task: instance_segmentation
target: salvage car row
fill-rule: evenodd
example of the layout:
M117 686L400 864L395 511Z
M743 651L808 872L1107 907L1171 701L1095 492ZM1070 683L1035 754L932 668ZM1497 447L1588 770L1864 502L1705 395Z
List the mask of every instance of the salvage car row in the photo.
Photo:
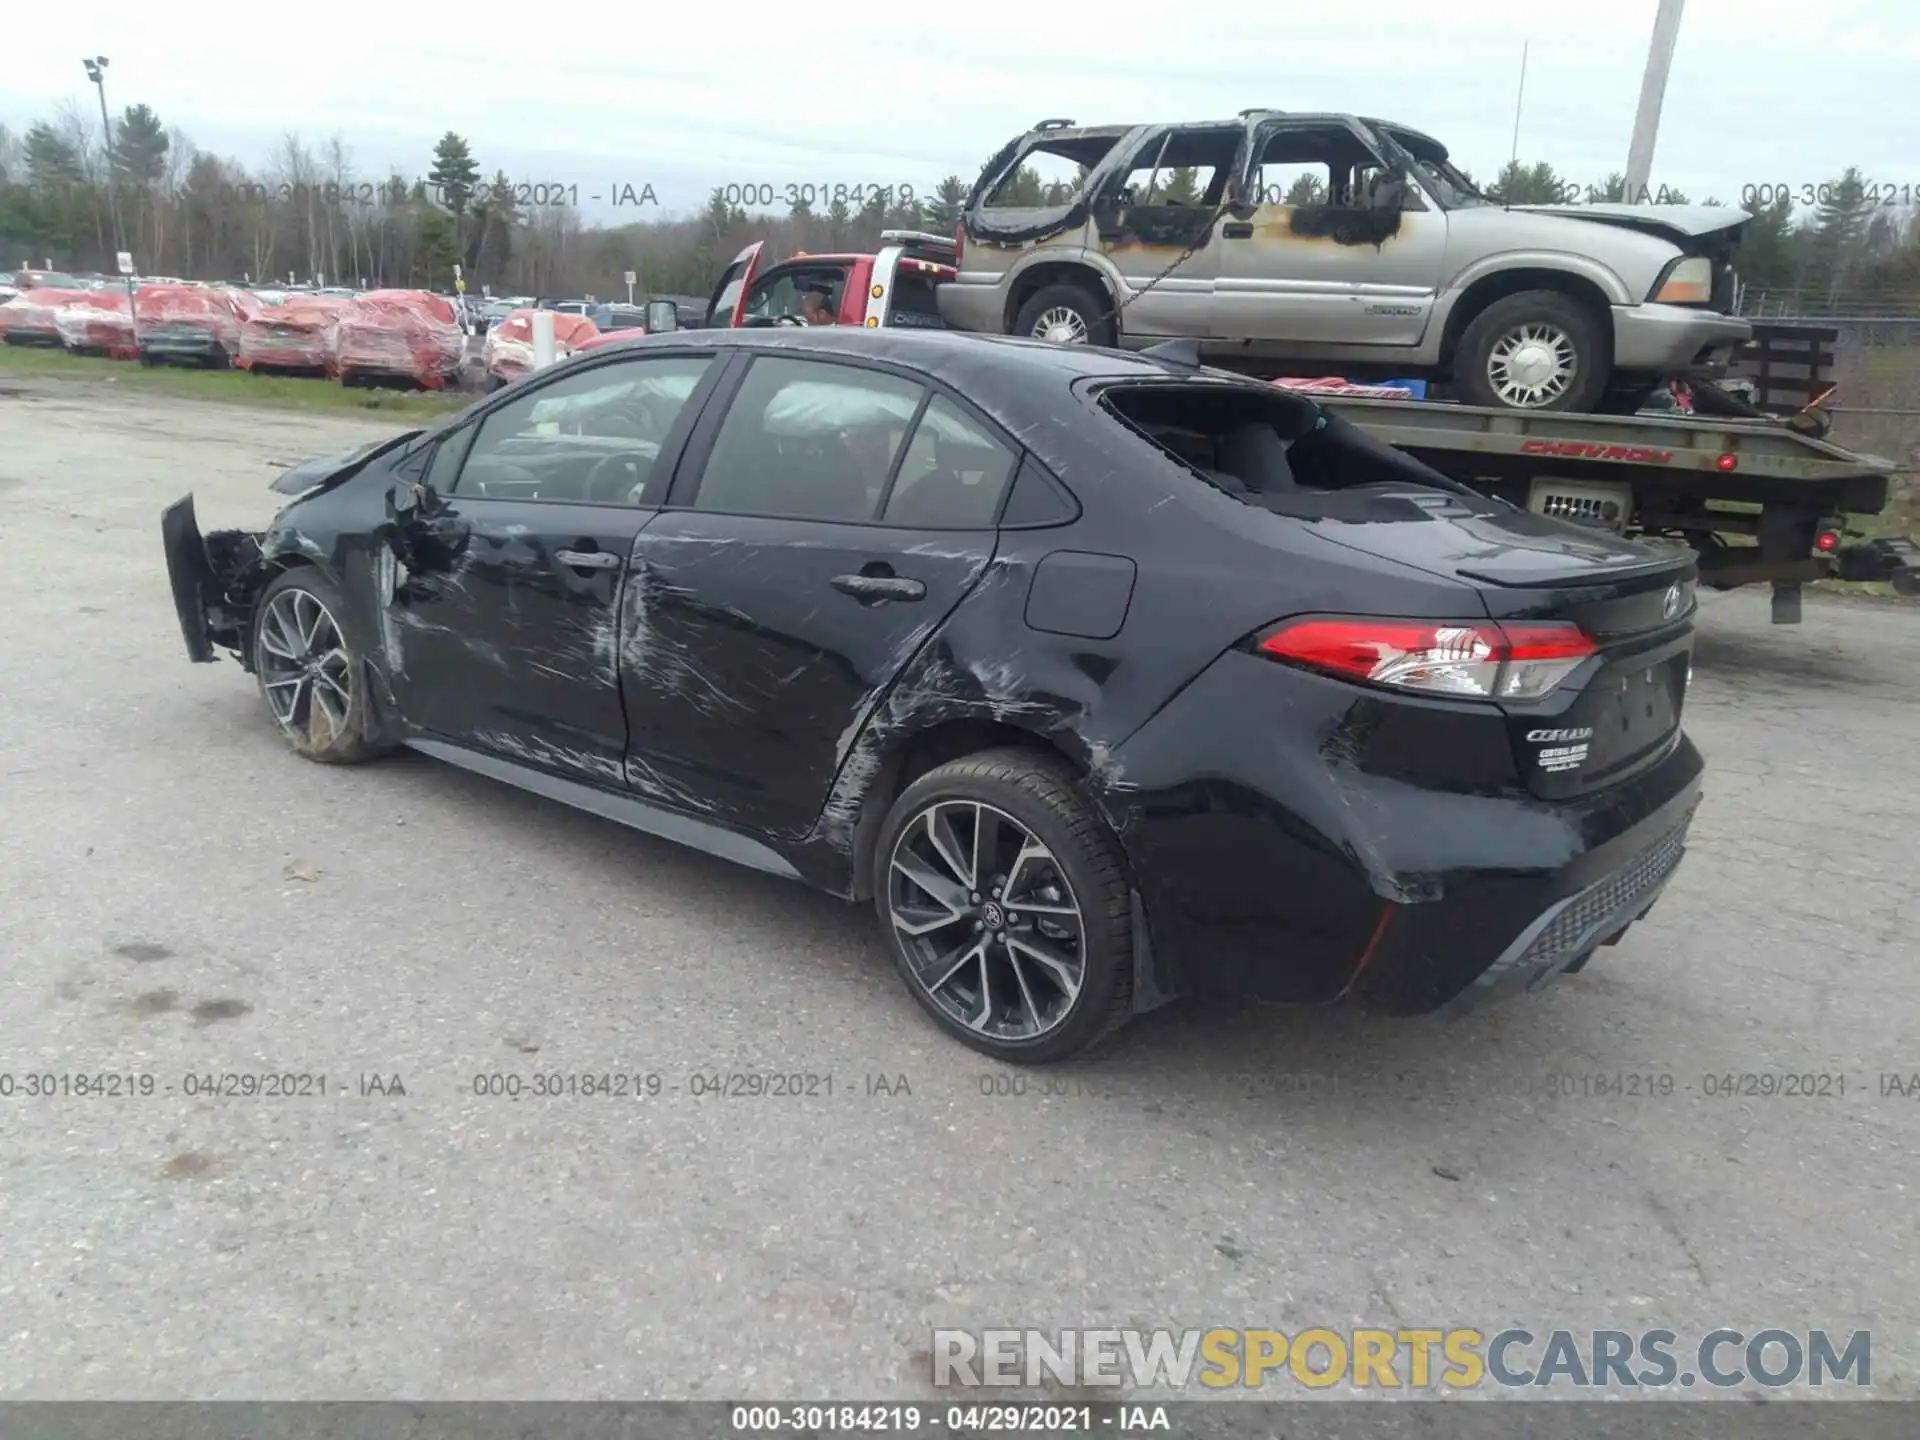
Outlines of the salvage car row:
M471 320L448 298L424 290L380 289L362 292L265 292L237 286L168 282L143 282L132 291L73 282L28 285L0 304L0 341L15 346L61 347L73 354L274 374L325 377L346 385L381 384L436 390L460 386L469 372ZM487 327L476 358L493 389L520 377L533 367L533 308L516 308ZM555 313L556 355L563 357L603 332L585 315Z

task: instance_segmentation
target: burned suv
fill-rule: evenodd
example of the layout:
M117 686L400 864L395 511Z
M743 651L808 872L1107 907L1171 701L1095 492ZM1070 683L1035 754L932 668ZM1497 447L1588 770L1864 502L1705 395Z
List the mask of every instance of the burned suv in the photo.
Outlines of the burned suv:
M1747 214L1727 207L1622 205L1501 206L1480 194L1435 139L1396 124L1356 117L1253 110L1223 123L1084 126L1048 120L1004 147L986 166L964 209L958 278L940 290L941 314L953 328L1134 348L1172 337L1200 338L1209 363L1277 375L1319 364L1357 378L1418 376L1450 384L1457 400L1494 407L1631 412L1667 377L1721 375L1751 327L1727 315L1734 282L1729 258Z

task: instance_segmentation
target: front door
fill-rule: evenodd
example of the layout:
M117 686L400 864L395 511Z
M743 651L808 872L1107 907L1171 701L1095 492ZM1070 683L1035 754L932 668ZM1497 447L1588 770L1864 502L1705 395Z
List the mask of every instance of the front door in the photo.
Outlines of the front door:
M752 358L723 414L705 417L675 485L671 506L638 538L622 655L632 728L628 781L638 793L727 823L777 836L797 837L811 829L863 723L889 684L978 581L995 552L995 519L1018 453L988 422L951 397L881 367L770 355Z
M1447 215L1431 206L1409 180L1399 205L1381 203L1380 189L1392 171L1361 134L1338 121L1269 121L1252 136L1252 159L1245 192L1252 209L1223 214L1214 227L1219 256L1213 289L1210 333L1216 337L1336 345L1416 346L1430 322L1445 262Z
M406 574L397 574L382 618L387 665L404 715L422 728L498 755L601 785L622 786L627 736L617 665L618 606L636 536L655 512L714 360L708 353L615 360L570 373L489 408L442 440L429 469L430 511L413 526Z

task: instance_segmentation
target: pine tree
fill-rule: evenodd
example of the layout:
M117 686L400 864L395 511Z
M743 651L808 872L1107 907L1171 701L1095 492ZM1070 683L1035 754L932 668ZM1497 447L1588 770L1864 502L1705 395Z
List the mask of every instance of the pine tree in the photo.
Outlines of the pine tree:
M166 171L171 139L155 113L146 104L127 106L114 130L110 165L116 180L135 186L151 186L160 180Z
M970 188L958 175L950 174L942 180L924 207L926 224L933 231L944 234L951 233L959 226Z
M427 178L435 190L435 198L457 217L465 213L478 181L479 171L465 139L449 129L434 147L434 161Z

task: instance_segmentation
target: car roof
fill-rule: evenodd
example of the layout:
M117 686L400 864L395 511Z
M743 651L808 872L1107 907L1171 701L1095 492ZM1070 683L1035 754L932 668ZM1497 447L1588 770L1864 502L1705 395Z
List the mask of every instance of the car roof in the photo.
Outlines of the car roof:
M988 411L1006 417L1033 416L1035 391L1087 381L1199 379L1215 383L1241 379L1215 370L1186 370L1141 353L1081 345L1063 345L1029 338L935 329L870 329L852 326L777 327L670 331L638 337L617 347L623 356L657 350L713 347L826 358L869 359L918 369L949 384Z
M1107 125L1036 127L1026 133L1027 137L1042 136L1069 141L1085 139L1120 138L1140 129L1187 128L1199 129L1241 126L1263 120L1281 118L1303 122L1357 123L1372 129L1389 131L1397 138L1406 136L1445 152L1445 146L1429 135L1400 122L1342 112L1292 112L1276 109L1253 108L1229 118L1208 120L1152 121Z

